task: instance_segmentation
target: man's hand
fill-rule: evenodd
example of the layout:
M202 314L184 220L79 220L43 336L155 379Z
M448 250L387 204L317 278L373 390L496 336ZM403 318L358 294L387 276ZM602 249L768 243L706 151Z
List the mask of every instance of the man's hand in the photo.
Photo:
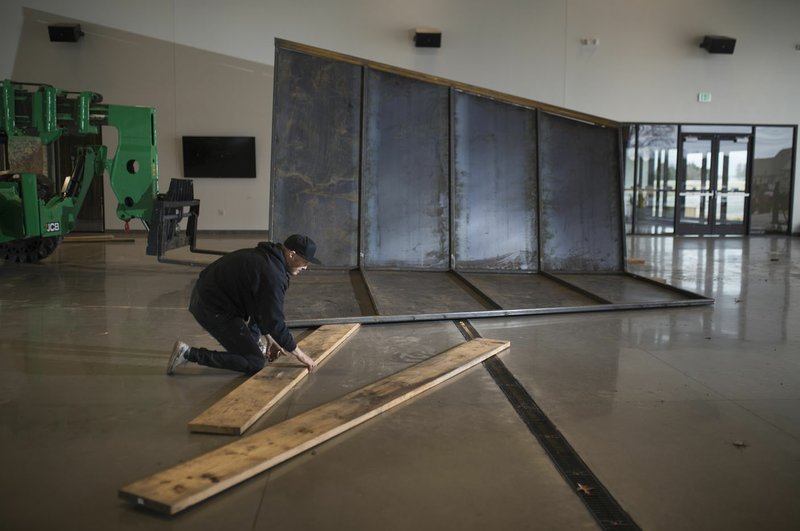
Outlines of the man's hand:
M308 368L309 372L313 370L316 366L316 362L308 356L301 350L299 346L294 350L290 353L295 357Z
M284 356L287 354L285 350L281 348L279 344L269 335L265 336L266 341L264 354L266 358L269 362L273 362L280 356Z

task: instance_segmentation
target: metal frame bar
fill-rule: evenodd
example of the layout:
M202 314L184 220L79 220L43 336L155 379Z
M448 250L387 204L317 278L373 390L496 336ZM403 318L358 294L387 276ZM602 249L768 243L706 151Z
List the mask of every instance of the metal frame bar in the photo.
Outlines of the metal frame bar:
M645 277L635 273L629 272L625 272L625 274L637 280L643 281L671 291L679 293L692 299L705 300L708 304L712 304L715 299L681 288L657 281L651 278Z
M625 258L627 255L627 242L625 220L625 196L624 192L625 186L625 146L623 140L623 129L621 125L617 130L618 174L618 187L620 215L618 217L621 251L621 270L624 272L627 266Z
M542 227L542 214L543 206L541 178L542 174L542 135L541 127L543 110L539 109L535 109L535 133L536 173L535 177L536 181L535 185L536 189L536 210L535 215L536 219L537 247L536 273L543 272L544 248L544 237Z
M360 267L350 271L358 274L374 311L374 315L366 315L332 318L304 319L286 322L289 327L296 328L319 326L327 324L357 323L370 324L445 320L473 318L526 316L571 313L585 313L597 311L616 311L709 305L714 303L714 299L680 288L629 272L616 272L604 273L613 276L625 276L686 296L689 300L624 303L614 303L590 291L575 285L553 273L541 271L536 273L592 300L597 301L596 305L567 306L536 308L505 309L457 271L453 270L445 272L456 280L456 284L468 294L490 309L479 311L466 311L431 313L386 315L381 312L374 295L367 270ZM382 268L375 271L387 270Z
M371 291L365 281L362 273L359 268L351 268L349 271L350 282L354 292L356 302L357 302L362 315L377 315L377 310ZM366 302L364 296L366 294Z
M458 284L485 306L489 309L496 310L501 310L504 308L495 301L456 270L449 270L447 273L456 279Z
M374 291L372 288L365 268L359 267L358 269L370 301L375 312L376 316L381 316L382 312L381 312L374 295Z
M366 154L367 116L367 112L368 84L367 80L369 73L369 67L365 65L361 65L361 125L359 133L359 164L358 187L358 202L357 223L358 231L356 264L362 275L366 285L366 280L363 276L363 268L365 264L365 241L366 237L365 230L365 225L366 195L364 181L367 153ZM378 308L374 305L376 312ZM372 299L372 294L370 291L370 296Z
M291 328L304 328L332 324L352 323L373 324L432 321L477 318L508 317L577 313L654 309L707 305L714 302L710 299L696 299L685 301L674 301L643 303L633 303L601 304L589 306L572 306L528 309L496 310L418 314L361 316L334 318L311 319L287 321L287 326Z
M602 304L614 304L613 302L569 282L565 279L556 276L556 274L543 271L540 271L539 274L564 286L585 296Z
M455 231L456 178L455 175L456 170L455 149L455 88L451 86L448 91L448 143L449 141L448 150L449 165L448 180L448 192L449 196L448 207L448 213L449 217L448 224L448 266L451 271L456 268L455 243L456 236Z
M790 174L790 187L789 198L795 198L795 177L797 170L798 133L798 126L794 124L793 131L793 153ZM786 235L791 235L793 229L792 225L794 206L794 200L792 199L789 203L787 229Z
M669 291L675 292L688 297L694 300L703 300L710 304L714 302L714 298L709 298L699 294L646 277L631 272L625 271L626 272L598 273L595 274L604 274L616 276L627 276L639 281L643 281L647 283ZM580 291L584 294L599 301L603 301L607 303L614 304L613 302L604 299L584 289L570 283L568 280L558 277L558 273L547 273L543 272L543 274L552 279L576 290ZM575 275L581 275L581 273L571 273Z
M633 183L632 187L633 193L631 208L631 235L637 234L638 217L636 205L636 199L639 188L639 154L639 124L632 124L633 136L634 145L633 152ZM623 191L622 200L625 201L624 192L624 165L623 167ZM623 203L623 223L624 221L624 209L625 205Z
M279 103L277 100L278 96L279 62L281 56L279 47L276 46L274 56L273 67L273 106L271 116L271 131L270 148L271 152L270 159L270 176L268 205L269 209L268 232L270 239L274 238L275 208L275 179L277 163L275 153L277 152L275 143L277 131L276 127L278 114L275 109Z

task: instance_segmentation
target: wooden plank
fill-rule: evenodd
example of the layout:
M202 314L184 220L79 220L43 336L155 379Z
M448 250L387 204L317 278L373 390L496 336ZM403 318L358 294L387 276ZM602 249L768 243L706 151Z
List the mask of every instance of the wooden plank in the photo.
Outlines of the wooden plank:
M424 392L509 347L511 342L487 339L475 339L459 345L413 366L318 407L181 464L125 486L119 490L119 497L160 513L175 514L332 438Z
M282 363L273 363L266 366L189 423L190 432L199 432L240 435L293 388L309 373L305 366ZM361 325L352 324L323 325L298 343L305 353L319 364L355 333Z

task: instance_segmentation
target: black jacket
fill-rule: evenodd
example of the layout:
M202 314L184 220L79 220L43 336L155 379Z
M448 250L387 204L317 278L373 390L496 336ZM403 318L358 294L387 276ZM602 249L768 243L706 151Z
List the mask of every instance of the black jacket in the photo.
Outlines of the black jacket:
M223 256L205 268L200 274L196 287L199 296L204 304L222 313L247 320L253 318L264 335L269 334L287 351L294 351L296 344L285 323L283 310L285 294L289 283L289 276L281 245L270 242L261 242L254 248L238 250Z

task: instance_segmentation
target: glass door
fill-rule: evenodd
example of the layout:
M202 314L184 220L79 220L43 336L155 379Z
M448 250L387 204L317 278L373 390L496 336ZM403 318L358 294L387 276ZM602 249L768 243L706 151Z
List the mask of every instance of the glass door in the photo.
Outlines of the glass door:
M748 179L750 138L746 136L728 138L723 137L718 140L717 161L717 169L715 195L714 234L733 234L742 235L746 233L747 224L746 215L749 210L749 198Z
M751 143L748 135L683 134L680 141L681 153L678 175L678 196L676 230L677 234L697 235L720 234L746 234L749 197L748 182Z

